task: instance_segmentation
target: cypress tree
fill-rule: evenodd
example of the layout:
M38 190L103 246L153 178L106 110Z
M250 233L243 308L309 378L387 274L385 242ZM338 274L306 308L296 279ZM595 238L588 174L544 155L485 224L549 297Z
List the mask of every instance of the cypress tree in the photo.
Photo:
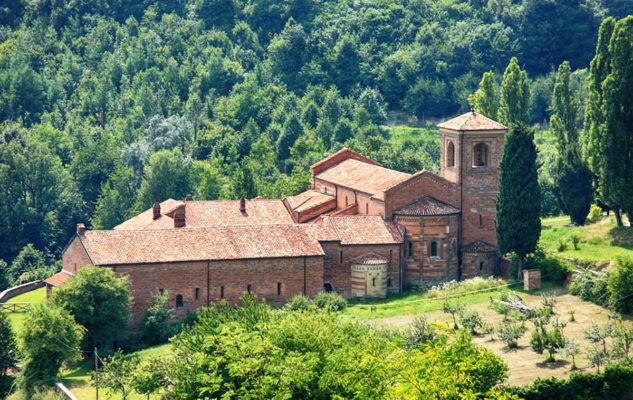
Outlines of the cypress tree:
M616 204L624 210L632 219L633 204L633 62L633 15L619 21L616 25L609 46L609 50L611 58L611 71L603 83L604 95L603 103L605 120L604 152L605 164L602 179L602 192L609 204Z
M593 197L592 177L589 169L581 157L578 139L577 120L579 104L571 89L570 82L571 68L567 61L560 65L556 78L552 99L552 115L550 121L552 131L557 139L556 146L558 155L556 165L555 179L558 187L559 199L564 209L570 216L572 222L578 225L584 225Z
M518 59L513 57L510 62L504 73L503 80L500 92L500 106L498 112L498 117L501 123L507 126L520 125L518 124L529 125L529 110L530 98L529 83L527 73L519 67Z
M496 227L499 248L502 254L514 252L518 258L519 264L518 277L520 278L522 269L526 256L534 251L538 242L541 230L540 212L541 204L541 194L538 182L537 159L537 151L533 139L535 133L524 125L514 125L506 136L503 156L500 166L500 181L496 207L497 208Z
M495 120L498 118L498 101L496 93L494 73L490 71L484 73L478 87L476 92L469 96L469 102L476 112Z

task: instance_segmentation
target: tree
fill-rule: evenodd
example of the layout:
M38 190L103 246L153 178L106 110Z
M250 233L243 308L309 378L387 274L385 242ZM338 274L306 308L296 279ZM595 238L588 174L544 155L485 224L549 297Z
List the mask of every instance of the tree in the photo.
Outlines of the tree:
M180 149L170 150L162 150L154 153L150 156L147 164L144 168L144 176L138 193L137 202L137 210L143 210L149 207L155 202L160 202L169 198L182 199L187 195L191 193L191 177L190 175L191 165L190 161L183 156Z
M564 209L570 216L572 222L578 225L584 225L593 199L592 177L589 168L582 159L577 129L577 111L579 107L578 101L570 86L570 78L571 70L568 62L564 62L558 69L552 99L551 129L557 139L556 146L558 154L557 161L556 182L558 186L558 194Z
M609 47L611 59L611 71L603 82L604 96L605 129L604 146L605 167L602 176L602 193L609 204L616 204L628 213L629 217L633 216L633 162L633 104L631 95L633 84L633 65L629 62L633 57L633 16L629 16L616 24Z
M51 299L51 304L65 309L73 315L77 323L86 329L86 334L84 338L84 347L90 349L95 347L106 348L127 331L131 298L129 277L118 277L113 271L108 268L92 266L84 266L68 282L54 290Z
M356 40L348 35L344 35L336 44L333 49L333 53L331 61L331 65L333 69L333 76L336 86L344 95L348 95L355 84L359 81L360 75L360 65L361 59Z
M46 278L54 273L54 270L47 265L46 259L43 253L35 248L33 244L29 244L23 248L10 265L8 273L10 282L12 285L16 285L39 279Z
M496 202L497 215L496 220L496 229L499 248L502 254L513 252L518 256L518 277L520 278L524 262L527 255L535 251L541 231L540 210L541 198L536 161L537 157L537 151L533 139L533 131L522 125L512 127L506 137L503 156L500 165L500 174L499 191Z
M277 153L279 161L288 159L290 155L290 149L298 138L303 134L303 129L296 113L288 115L285 122L280 136L277 141Z
M0 259L0 292L5 290L5 289L9 287L10 284L9 277L8 265L5 261Z
M564 357L571 358L572 364L571 369L572 371L577 369L576 362L576 357L581 353L581 349L578 341L572 338L566 341L565 347L561 350Z
M11 328L11 326L6 313L0 311L0 384L5 375L6 377L7 369L15 367L18 360L17 348L15 338ZM2 386L0 385L0 390L2 389Z
M253 172L251 168L248 164L248 162L242 162L240 168L236 171L233 184L233 193L234 197L239 198L251 199L257 197L257 189L255 181L253 176Z
M173 332L169 327L169 322L173 317L174 311L170 306L170 294L167 290L163 292L154 294L150 304L146 310L141 325L141 339L145 344L154 345L164 342Z
M529 83L527 73L520 68L517 58L513 57L511 60L504 73L500 93L500 104L498 112L498 117L500 122L509 127L520 124L527 125L530 121L529 113L530 97Z
M27 317L18 335L18 343L23 359L23 367L20 378L20 384L28 393L32 393L36 388L52 383L64 362L78 359L81 354L80 345L85 330L76 323L69 312L59 307L51 307L41 304L34 306L31 312Z
M621 257L616 260L614 268L608 275L607 288L610 296L609 305L616 311L620 313L629 314L633 311L633 259L629 258Z
M120 350L104 360L103 368L100 369L99 382L100 385L113 391L120 391L123 400L127 400L130 389L133 385L134 374L140 364L140 360L138 356L134 354L130 355L124 355Z
M110 175L108 181L103 184L99 195L91 222L93 229L110 229L131 217L134 206L134 199L136 195L137 189L134 183L134 174L132 168L123 166L118 166Z
M494 72L490 71L483 74L483 75L476 92L469 96L468 100L470 104L474 109L474 111L495 120L498 118L498 111L499 105L496 92L496 88Z
M306 50L306 42L305 33L301 24L296 23L294 19L289 18L284 28L270 43L268 50L269 58L272 72L281 78L290 90L297 90L303 87L304 82L301 74L304 62L304 54Z
M378 90L371 88L365 88L361 93L356 101L355 108L356 115L362 110L367 113L368 113L371 118L371 122L375 124L383 124L387 119L387 105L382 95Z

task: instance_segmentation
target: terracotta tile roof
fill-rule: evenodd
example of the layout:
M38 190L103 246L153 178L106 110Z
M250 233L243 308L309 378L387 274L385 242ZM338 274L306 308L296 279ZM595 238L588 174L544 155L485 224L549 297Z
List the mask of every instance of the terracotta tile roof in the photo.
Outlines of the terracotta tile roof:
M476 131L499 130L506 130L507 127L481 114L474 112L470 112L444 122L437 125L438 127L455 131Z
M369 194L375 194L381 192L394 185L409 178L409 174L388 169L383 167L352 159L347 159L316 175L316 178L333 184L360 191Z
M223 260L315 256L323 255L322 249L316 240L300 225L276 225L246 226L239 226L198 229L185 228L164 230L127 230L89 231L77 236L96 265L107 265L214 260Z
M368 253L355 258L350 261L354 264L369 265L386 264L389 260L385 257L376 253Z
M287 197L286 200L288 204L292 210L298 212L302 212L310 209L324 204L328 202L337 199L332 195L326 194L319 192L315 190L309 190L295 196Z
M186 217L186 226L200 228L226 226L251 225L292 224L293 221L289 213L282 200L273 200L257 198L250 200L246 200L246 210L244 213L240 211L240 200L212 201L193 201L187 202L185 209Z
M62 270L62 271L48 278L44 281L45 283L53 286L56 287L60 286L69 280L72 275L72 274L66 271Z
M305 224L301 225L312 238L318 241L339 241L340 239L337 233L333 227L330 223L325 223L322 218L319 222Z
M172 199L168 199L160 203L161 207L161 218L154 220L153 217L153 209L150 208L118 225L113 228L118 230L127 229L159 229L165 227L173 227L173 221L168 214L172 214L175 210L184 205L184 202ZM162 217L166 217L167 221Z
M401 233L393 223L385 221L379 216L354 215L356 216L327 216L323 218L323 223L331 224L338 237L343 245L364 244L393 244L402 243L402 237Z
M151 208L113 228L117 230L162 229L174 229L173 213L178 209L184 207L185 211L186 226L192 228L201 228L225 226L252 225L289 224L293 223L292 219L282 200L258 199L246 200L246 212L242 213L239 207L239 200L205 201L177 201L170 199L161 203L161 217L154 221L152 208Z
M448 204L429 196L426 196L421 199L397 209L393 214L402 215L425 216L436 216L458 214L460 210Z
M381 164L362 155L348 148L344 148L336 152L319 161L311 166L311 172L313 176L318 174L325 170L342 161L348 159L353 159L364 162L369 164L376 165L380 166Z
M497 251L497 247L489 243L479 240L470 243L464 246L461 250L465 253L488 253Z

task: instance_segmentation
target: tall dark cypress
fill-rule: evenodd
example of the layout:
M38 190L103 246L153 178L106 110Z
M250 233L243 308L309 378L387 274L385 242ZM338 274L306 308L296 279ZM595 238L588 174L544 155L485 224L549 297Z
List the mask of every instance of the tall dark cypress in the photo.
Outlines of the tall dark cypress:
M537 151L534 142L534 131L523 125L514 125L507 134L504 146L504 152L500 167L500 181L496 207L497 209L496 226L498 245L502 254L515 253L519 262L518 278L520 278L522 269L526 256L536 250L541 230L540 212L541 206L541 193L538 181L537 160Z

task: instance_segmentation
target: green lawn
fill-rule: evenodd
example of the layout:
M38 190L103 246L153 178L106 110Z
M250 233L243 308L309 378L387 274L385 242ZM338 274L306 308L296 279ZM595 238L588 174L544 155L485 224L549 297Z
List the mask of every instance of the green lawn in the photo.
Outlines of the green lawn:
M439 150L439 136L437 128L433 127L414 127L402 125L389 126L385 125L383 126L389 133L389 137L391 142L399 145L406 140L409 140L415 142L422 142L427 141L436 142Z
M571 225L568 216L562 216L543 219L542 223L543 229L541 234L540 245L549 253L558 257L569 258L596 263L605 263L615 259L619 256L633 256L633 230L627 227L623 228L617 228L614 216L604 217L601 221L580 227ZM573 248L572 238L575 234L580 240L577 250ZM566 243L566 249L559 251L560 242Z
M41 288L23 294L15 297L8 300L7 303L20 302L27 302L33 305L43 303L46 299L46 288ZM17 331L22 326L25 319L28 314L25 312L21 313L7 313L8 317L14 331Z
M441 311L445 300L445 296L439 296L431 297L428 292L412 292L401 295L395 295L383 300L367 301L352 301L342 314L351 318L364 320L400 316L423 314L436 311ZM458 302L465 305L471 305L489 302L491 297L497 297L501 292L510 290L519 293L525 293L522 287L522 283L517 283L510 286L501 286L485 291L470 294L447 291L446 294L451 302ZM542 290L548 290L557 287L549 283L543 283Z

